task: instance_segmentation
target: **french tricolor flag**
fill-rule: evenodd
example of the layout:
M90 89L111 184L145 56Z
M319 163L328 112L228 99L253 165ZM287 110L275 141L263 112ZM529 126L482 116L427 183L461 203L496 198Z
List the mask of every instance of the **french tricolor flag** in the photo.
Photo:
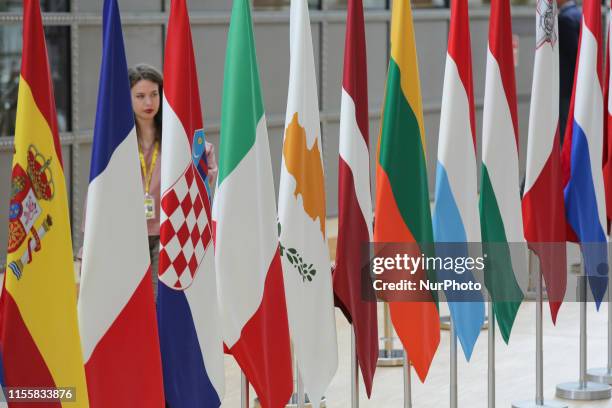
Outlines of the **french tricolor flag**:
M606 212L603 174L602 170L604 109L603 100L601 67L602 57L600 44L602 35L600 3L596 0L584 0L583 16L574 85L562 155L566 216L570 238L574 234L581 246L586 274L597 305L601 304L607 285Z
M218 309L216 276L214 268L214 250L212 238L211 213L202 116L196 68L186 0L172 0L168 28L164 69L164 78L161 178L160 249L158 296L157 303L166 400L171 408L219 407L224 390L223 341Z
M89 397L91 407L164 407L161 361L151 277L146 221L143 206L143 189L126 61L117 0L105 0L103 14L103 50L89 184L83 252L82 272L78 310Z

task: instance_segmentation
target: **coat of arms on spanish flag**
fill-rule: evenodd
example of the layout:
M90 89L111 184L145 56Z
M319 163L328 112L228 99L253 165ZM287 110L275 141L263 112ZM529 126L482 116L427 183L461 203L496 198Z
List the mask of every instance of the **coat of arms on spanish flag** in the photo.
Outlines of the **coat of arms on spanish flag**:
M76 293L68 203L54 101L39 3L35 0L24 0L23 54L19 89L9 217L9 239L7 265L0 303L0 349L4 366L4 385L9 387L38 388L71 388L71 407L88 407L88 399L77 320ZM37 404L27 402L19 406L27 407Z

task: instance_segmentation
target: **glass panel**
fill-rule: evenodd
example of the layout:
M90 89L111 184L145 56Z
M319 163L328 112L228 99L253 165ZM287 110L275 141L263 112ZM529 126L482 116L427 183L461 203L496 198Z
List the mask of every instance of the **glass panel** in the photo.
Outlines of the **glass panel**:
M40 0L41 10L44 12L69 12L69 0ZM23 0L0 0L0 12L17 12L22 10Z
M9 136L14 134L17 99L21 60L22 38L22 30L20 25L11 25L7 26L0 26L0 136ZM71 119L70 98L70 34L69 27L54 27L45 27L47 46L50 60L51 74L54 86L59 131L65 131L70 130Z
M363 0L363 5L364 9L387 9L387 0ZM323 0L326 4L328 9L332 10L337 9L346 9L348 0Z
M288 9L290 5L290 0L253 0L253 8L260 10L271 10ZM308 0L309 8L312 9L320 9L321 0Z

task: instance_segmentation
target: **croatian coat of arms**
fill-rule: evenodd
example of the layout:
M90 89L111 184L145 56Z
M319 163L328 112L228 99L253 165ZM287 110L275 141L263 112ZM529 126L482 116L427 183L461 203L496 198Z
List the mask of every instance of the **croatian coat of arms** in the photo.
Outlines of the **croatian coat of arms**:
M50 167L51 159L46 159L37 149L34 145L30 145L27 152L27 170L17 163L13 168L12 175L11 197L9 211L9 224L8 253L12 254L19 250L27 240L26 246L16 260L9 263L8 267L17 279L21 279L25 266L31 262L34 254L42 249L42 239L52 226L52 217L45 213L40 205L41 201L49 201L53 199L55 188Z

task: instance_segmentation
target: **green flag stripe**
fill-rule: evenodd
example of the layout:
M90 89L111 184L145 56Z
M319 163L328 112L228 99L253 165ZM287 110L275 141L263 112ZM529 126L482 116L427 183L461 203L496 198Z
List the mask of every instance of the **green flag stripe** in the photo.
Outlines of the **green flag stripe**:
M401 72L395 61L391 58L389 66L379 154L379 163L388 175L392 190L399 210L404 221L418 243L433 243L433 236L425 158L424 150L417 118L401 89Z
M516 280L512 265L510 249L508 244L503 221L486 165L482 165L482 182L480 200L480 215L483 246L483 250L486 255L485 262L485 283L494 303L493 309L505 342L509 341L510 333L521 302L523 298L523 294Z
M235 0L232 12L228 38L224 77L219 158L219 171L218 180L219 186L233 170L252 147L255 142L257 126L264 113L264 109L259 79L259 74L255 50L255 46L249 0Z

